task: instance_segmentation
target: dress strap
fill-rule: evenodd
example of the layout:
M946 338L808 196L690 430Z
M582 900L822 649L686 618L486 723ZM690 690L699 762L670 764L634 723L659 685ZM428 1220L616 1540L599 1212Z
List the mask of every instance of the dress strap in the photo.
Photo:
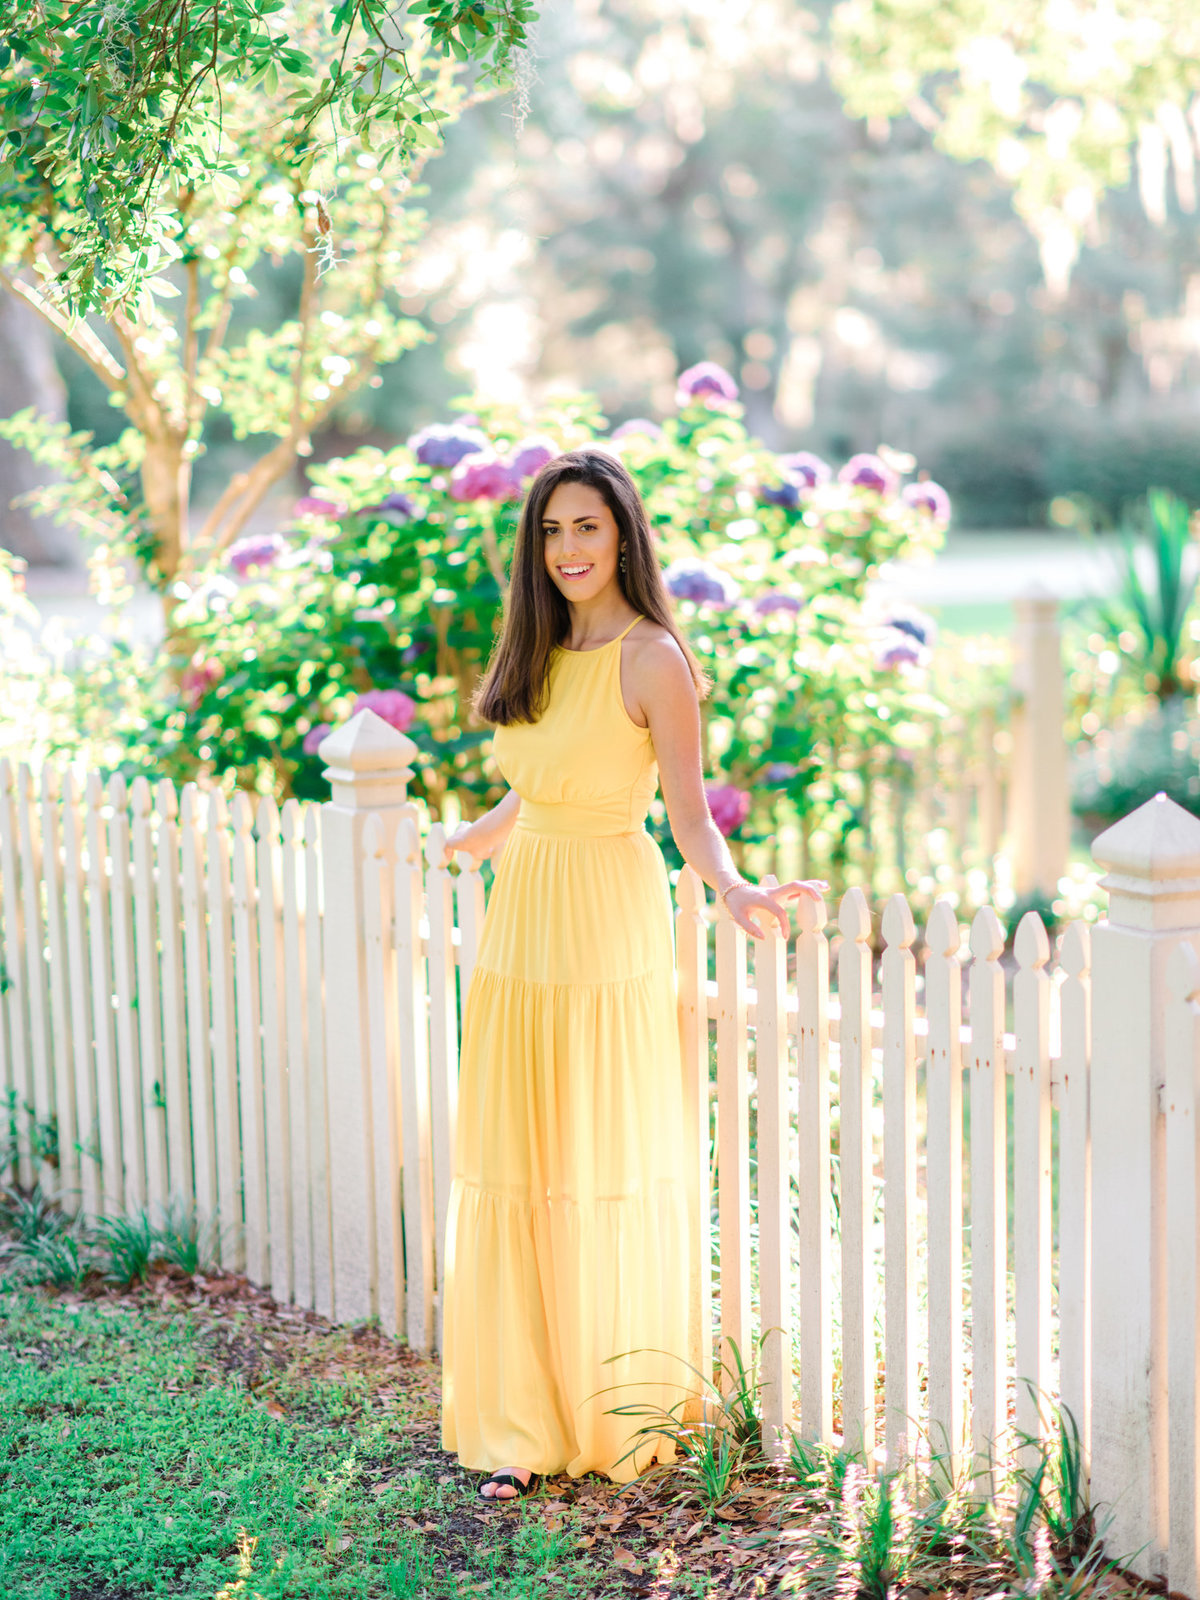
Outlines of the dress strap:
M617 642L625 637L639 621L644 620L640 613L616 638L613 642Z

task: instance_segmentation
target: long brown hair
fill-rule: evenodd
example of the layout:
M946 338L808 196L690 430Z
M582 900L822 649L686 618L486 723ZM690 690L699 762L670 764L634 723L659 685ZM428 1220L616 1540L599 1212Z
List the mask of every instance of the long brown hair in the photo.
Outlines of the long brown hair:
M471 701L479 718L493 724L536 721L544 710L551 651L570 637L570 604L553 583L545 567L543 524L547 503L560 483L578 483L599 491L609 507L624 545L625 569L616 575L623 595L638 612L656 621L674 637L686 658L700 699L706 697L712 685L673 619L671 602L653 545L648 518L634 480L621 462L603 450L583 448L560 456L545 464L531 483L519 520L503 622L485 674Z

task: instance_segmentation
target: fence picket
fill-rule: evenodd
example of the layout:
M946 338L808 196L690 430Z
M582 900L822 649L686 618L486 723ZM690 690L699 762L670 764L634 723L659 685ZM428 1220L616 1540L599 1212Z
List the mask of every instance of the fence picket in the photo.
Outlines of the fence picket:
M7 1048L6 1090L14 1095L13 1123L17 1136L17 1177L23 1187L32 1184L34 1173L29 1134L29 1109L33 1102L32 1071L32 1049L26 956L25 916L21 883L16 774L8 758L0 758L0 876L4 898L4 981L0 995Z
M718 995L717 1022L717 1166L720 1254L720 1303L722 1387L727 1389L737 1368L733 1346L748 1368L753 1355L750 1240L749 1095L747 1053L746 934L733 920L722 903L716 924L715 948Z
M926 1179L928 1230L928 1411L931 1454L942 1461L941 1475L948 1484L957 1483L964 1439L962 1224L963 1220L962 1155L963 1134L961 1017L962 993L961 933L954 909L948 900L936 901L926 926L925 1009L928 1027L926 1078Z
M233 944L236 1020L236 1083L242 1138L241 1176L244 1225L245 1270L252 1281L265 1286L271 1282L267 1186L260 964L257 875L250 802L243 790L234 796L232 811L233 917Z
M57 1168L53 1191L65 1210L78 1207L80 1177L74 1073L74 1045L68 981L65 872L61 820L61 776L49 763L43 767L40 780L40 833L42 845L42 872L46 895L46 937L48 953L49 1014L52 1057L53 1097L57 1127Z
M75 774L68 768L62 778L62 831L64 858L63 884L67 954L67 987L70 1004L73 1061L72 1072L75 1094L74 1120L79 1151L77 1207L86 1215L98 1215L102 1208L99 1130L94 1045L94 1020L89 951L89 925L87 875L83 844L83 821Z
M1090 1090L1091 1026L1090 930L1084 922L1074 922L1067 927L1061 942L1060 963L1065 975L1060 990L1061 1039L1059 1115L1059 1267L1058 1296L1060 1373L1059 1390L1062 1407L1069 1412L1078 1431L1085 1471L1090 1457L1090 1361L1091 1247Z
M797 1066L800 1361L800 1430L803 1437L831 1444L833 1435L832 1268L829 1030L829 946L824 930L828 916L823 898L805 897L796 904L798 930L795 945Z
M395 850L393 909L397 972L397 998L402 1147L402 1185L406 1287L406 1329L409 1346L423 1355L434 1349L434 1205L426 969L420 931L424 896L421 843L413 818L403 816L398 827Z
M96 1056L96 1081L103 1212L110 1217L121 1214L126 1202L122 1156L114 998L108 851L108 824L105 816L106 800L100 775L94 771L88 775L86 794L86 831L88 856L89 944Z
M1169 1435L1169 1538L1167 1554L1167 1583L1170 1593L1200 1595L1200 1389L1197 1376L1200 1369L1200 1228L1197 1221L1200 1204L1200 961L1190 944L1182 940L1169 957L1167 977L1171 998L1166 1019L1166 1049L1167 1279L1167 1375L1170 1398Z
M786 1460L790 1449L792 1414L792 1316L790 1108L791 1100L785 1003L788 944L772 918L762 940L755 943L757 1125L758 1252L761 1338L760 1364L763 1450L769 1459ZM763 886L776 887L774 874L762 878Z
M307 1017L308 1159L311 1179L310 1208L312 1247L313 1307L320 1314L329 1318L333 1308L332 1243L332 1217L330 1193L329 1104L327 1092L325 1038L325 988L320 807L312 804L304 813L305 928Z
M180 821L185 987L188 1036L188 1069L191 1118L194 1196L198 1216L207 1226L219 1221L219 1204L212 1035L210 1030L209 933L207 922L207 878L205 841L208 830L207 803L194 783L187 783L181 792ZM219 1240L213 1242L220 1260Z
M275 1298L291 1301L294 1297L290 1103L287 1070L287 1018L284 998L285 986L280 827L279 811L273 797L261 797L256 812L257 935L259 950L268 1232L267 1237L270 1279Z
M1015 1053L1013 1160L1016 1393L1015 1421L1019 1433L1039 1440L1046 1431L1041 1402L1050 1385L1051 1211L1051 1102L1049 1043L1052 984L1046 966L1050 952L1046 930L1036 912L1030 910L1021 918L1013 945L1018 966L1013 985ZM1032 1445L1026 1455L1029 1466L1036 1466L1037 1449Z
M220 1266L244 1271L246 1258L241 1201L242 1150L238 1098L237 1027L234 985L232 896L228 816L224 795L217 789L208 795L207 863L206 882L212 1022L212 1064Z
M870 1459L875 1445L875 1372L873 1284L873 1164L872 1131L873 1083L870 1009L872 988L871 918L862 889L852 888L842 898L838 918L842 939L837 960L840 1009L839 1048L840 1133L839 1138L843 1368L843 1436L846 1449Z
M456 852L458 870L455 882L455 900L459 933L458 960L458 984L460 1003L460 1037L462 1016L476 959L485 910L485 892L482 874L467 852Z
M368 1072L370 1076L373 1125L378 1313L383 1331L396 1338L405 1326L401 1175L401 1107L396 1073L398 1042L397 984L392 897L394 888L393 844L380 817L376 813L366 819L363 837L363 937L367 955Z
M972 1433L973 1471L982 1493L994 1490L992 1467L998 1457L1007 1417L1006 1278L1007 1208L1007 1103L1004 1041L1005 987L999 958L1004 946L1004 933L994 910L985 906L974 916L969 945L974 958L969 974L971 1048L970 1141L972 1360L973 1392Z
M916 933L909 905L901 894L891 896L883 912L882 930L885 946L881 960L883 1012L884 1198L885 1270L885 1443L888 1467L892 1470L911 1458L915 1450L915 1428L918 1409L917 1367L916 1108L915 1017L915 959L910 948Z
M155 786L154 803L157 820L155 847L156 916L160 942L162 1054L163 1087L166 1105L165 1120L167 1193L187 1216L195 1202L192 1147L192 1125L186 1044L187 1030L184 978L182 893L183 889L177 795L173 784L165 778Z
M108 799L111 810L109 829L112 961L122 1151L124 1166L124 1210L134 1211L147 1206L144 1122L145 1089L143 1081L138 1018L138 995L134 940L134 894L127 787L124 778L118 773L109 780Z
M29 1014L31 1104L39 1130L49 1130L54 1112L54 1084L51 1048L49 983L45 956L46 938L43 903L42 844L35 801L34 780L30 764L22 762L17 771L17 810L21 876L24 904L24 931L27 961L26 974ZM42 1154L35 1171L45 1192L55 1193L56 1175L41 1131L38 1143Z
M439 1290L436 1315L437 1343L441 1346L442 1309L440 1287L444 1273L443 1251L452 1177L457 1101L458 1044L456 1024L455 957L453 939L453 884L449 868L443 864L445 834L440 824L433 824L426 841L426 897L428 928L428 967L433 1169L435 1212L435 1268Z
M693 868L685 864L680 870L675 889L678 1014L682 1061L692 1265L689 1298L689 1362L707 1383L712 1379L711 1222L711 1120L709 1086L709 1032L707 1012L707 926L705 885Z
M311 1307L313 1301L310 1151L308 1090L309 1042L307 1035L307 954L303 929L308 912L303 900L303 816L299 801L289 797L282 809L281 886L283 1031L286 1047L283 1070L286 1074L286 1100L289 1129L288 1164L290 1183L291 1269L292 1295L294 1302Z
M163 980L159 959L158 905L156 893L151 791L147 779L136 777L130 791L133 872L132 885L136 963L136 988L147 1205L155 1217L166 1202L168 1194L165 1080L161 1013Z

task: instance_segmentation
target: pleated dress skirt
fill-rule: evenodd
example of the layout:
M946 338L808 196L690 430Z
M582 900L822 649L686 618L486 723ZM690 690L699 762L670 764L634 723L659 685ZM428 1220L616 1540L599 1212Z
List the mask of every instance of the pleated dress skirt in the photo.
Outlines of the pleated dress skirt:
M633 1449L637 1418L612 1414L617 1406L672 1407L694 1387L686 1364L690 1260L684 1160L683 1103L670 888L661 851L643 825L653 754L619 701L619 640L592 652L560 652L551 679L550 721L497 733L496 751L505 771L549 798L525 799L495 874L463 1017L455 1167L446 1240L443 1325L443 1443L468 1468L522 1467L545 1473L596 1471L625 1482L670 1445L652 1437ZM568 734L569 711L591 713L591 735L581 751L577 726ZM607 759L597 747L607 725L611 738ZM545 769L533 758L553 745ZM623 724L612 719L614 689Z

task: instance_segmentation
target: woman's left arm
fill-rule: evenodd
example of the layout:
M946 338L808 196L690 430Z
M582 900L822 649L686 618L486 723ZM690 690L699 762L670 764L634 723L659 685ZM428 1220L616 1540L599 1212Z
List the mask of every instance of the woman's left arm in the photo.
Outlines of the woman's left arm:
M711 817L703 782L699 702L688 664L672 638L648 639L639 650L632 686L647 717L672 834L685 860L719 896L729 889L724 901L733 920L756 939L766 936L752 916L775 916L785 937L790 933L787 902L807 895L816 899L828 885L822 881L794 880L773 888L745 882L735 866L726 841Z

